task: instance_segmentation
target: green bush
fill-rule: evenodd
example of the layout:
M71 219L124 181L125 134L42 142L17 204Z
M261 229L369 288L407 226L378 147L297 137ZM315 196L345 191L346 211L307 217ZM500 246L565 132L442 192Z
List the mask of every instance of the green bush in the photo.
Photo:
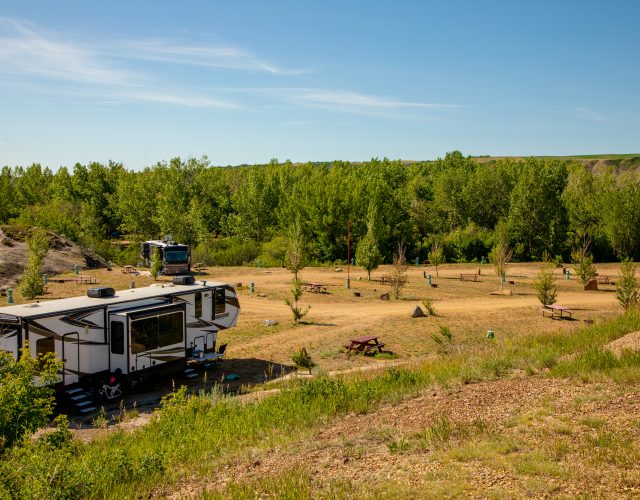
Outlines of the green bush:
M31 357L29 348L22 348L17 362L10 353L0 352L0 448L11 446L47 423L52 414L55 400L53 390L47 385L57 381L57 372L61 365L53 353L49 353L36 359ZM36 385L35 378L37 374L40 378L40 383Z
M480 260L481 256L487 256L494 244L494 235L492 231L470 224L464 228L456 230L444 235L442 239L442 244L446 260L450 262L468 262Z
M192 262L201 262L208 266L239 266L255 262L260 253L260 246L257 242L239 237L233 236L234 237L220 238L207 240L198 244L192 251Z

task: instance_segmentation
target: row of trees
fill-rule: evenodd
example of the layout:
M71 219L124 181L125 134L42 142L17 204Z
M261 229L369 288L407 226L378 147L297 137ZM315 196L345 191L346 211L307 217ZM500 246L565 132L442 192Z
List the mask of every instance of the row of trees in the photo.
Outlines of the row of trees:
M398 241L403 241L410 259L426 260L429 252L441 250L446 261L468 261L486 256L498 241L512 248L516 260L540 260L546 255L569 257L574 249L584 248L598 260L640 256L640 183L635 172L620 173L605 169L595 172L578 163L533 159L521 161L506 159L482 163L455 151L436 161L407 164L386 159L357 164L341 162L296 165L273 160L267 165L235 167L212 167L206 158L183 161L178 158L135 172L118 163L77 165L72 170L61 168L55 172L37 165L0 170L0 223L21 223L49 228L108 255L113 246L104 243L112 234L125 234L131 239L145 239L170 234L183 243L219 248L219 255L240 255L248 261L263 253L282 259L289 234L298 220L309 246L309 259L320 262L346 259L347 223L351 222L352 243L364 242L357 256L390 263Z

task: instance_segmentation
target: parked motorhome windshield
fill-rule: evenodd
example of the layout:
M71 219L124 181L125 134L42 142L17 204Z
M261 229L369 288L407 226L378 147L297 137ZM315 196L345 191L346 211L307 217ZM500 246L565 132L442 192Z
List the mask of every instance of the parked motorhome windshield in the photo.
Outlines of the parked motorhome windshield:
M187 250L170 250L166 249L164 253L164 258L165 262L170 263L181 263L188 262L188 254Z

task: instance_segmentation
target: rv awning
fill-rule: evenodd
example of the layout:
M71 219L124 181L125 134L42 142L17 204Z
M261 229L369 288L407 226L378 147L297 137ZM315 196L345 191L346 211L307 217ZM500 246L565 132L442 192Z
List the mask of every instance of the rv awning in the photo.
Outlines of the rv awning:
M137 309L129 311L125 313L131 320L136 320L154 316L161 314L168 314L174 312L179 312L185 310L185 304L183 303L181 304L174 304L157 306L149 307L142 309Z

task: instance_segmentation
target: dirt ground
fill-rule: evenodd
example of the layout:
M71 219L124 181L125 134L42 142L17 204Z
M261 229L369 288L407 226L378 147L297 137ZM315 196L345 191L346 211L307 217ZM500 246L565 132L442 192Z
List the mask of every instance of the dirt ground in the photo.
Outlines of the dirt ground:
M567 380L534 376L467 385L450 389L437 389L363 415L348 415L291 444L267 449L253 449L244 457L235 458L203 482L186 480L168 493L175 499L195 495L205 490L223 492L228 483L255 483L293 473L302 473L314 478L314 487L326 491L329 482L350 485L356 496L396 498L405 494L415 497L534 498L583 495L612 498L636 497L640 492L640 466L630 455L628 461L612 459L608 456L626 451L610 444L618 438L637 443L640 435L637 416L640 409L639 389L598 383L580 384ZM451 428L475 428L481 422L484 430L477 435L466 435L460 440L454 434L442 442L423 442L428 430L444 419Z
M384 265L372 275L373 281L366 280L366 272L357 266L350 269L351 289L346 289L347 269L330 267L305 268L301 274L302 281L325 284L328 293L304 293L300 304L311 309L301 325L294 325L290 311L284 301L290 294L292 274L284 269L245 267L209 267L196 277L201 280L227 282L235 285L242 310L237 326L219 334L218 344L228 343L227 358L218 370L191 381L178 381L198 389L220 383L231 392L247 392L255 385L291 372L294 368L290 355L304 346L317 364L316 373L340 371L387 364L391 358L397 361L411 361L435 355L436 346L430 337L443 325L451 329L456 345L465 347L485 342L486 331L491 328L497 337L512 337L550 331L565 331L580 327L587 321L596 321L616 315L620 310L616 302L613 285L602 285L599 291L585 292L573 276L568 280L557 269L558 303L571 308L574 313L573 320L561 321L543 318L531 284L541 264L514 264L509 267L507 280L515 283L506 285L512 295L494 294L500 287L491 265L447 264L439 268L437 277L434 267L412 266L408 268L408 282L399 300L382 301L379 296L391 290L377 280L390 269ZM107 269L82 270L82 274L94 277L99 285L125 289L135 282L136 286L147 286L154 281L143 269L141 274L125 274L121 268ZM366 334L377 334L388 352L383 356L347 356L342 346L354 338ZM141 412L149 411L172 386L170 381L160 381L146 393L129 396L125 402L128 408L136 407ZM36 300L48 300L84 294L91 285L49 282L47 294ZM410 317L413 307L431 299L437 315L415 319ZM614 264L602 264L597 266L601 275L617 276L620 268ZM480 282L460 281L460 273L480 273ZM224 376L232 373L241 376L236 382L223 382ZM430 275L437 288L429 287L425 275ZM276 326L264 326L267 319L279 321ZM71 278L73 274L65 273L54 277ZM110 408L111 414L118 414L120 408ZM254 293L250 291L250 282L254 282ZM170 277L161 277L159 281L169 281ZM16 293L17 303L24 300Z

